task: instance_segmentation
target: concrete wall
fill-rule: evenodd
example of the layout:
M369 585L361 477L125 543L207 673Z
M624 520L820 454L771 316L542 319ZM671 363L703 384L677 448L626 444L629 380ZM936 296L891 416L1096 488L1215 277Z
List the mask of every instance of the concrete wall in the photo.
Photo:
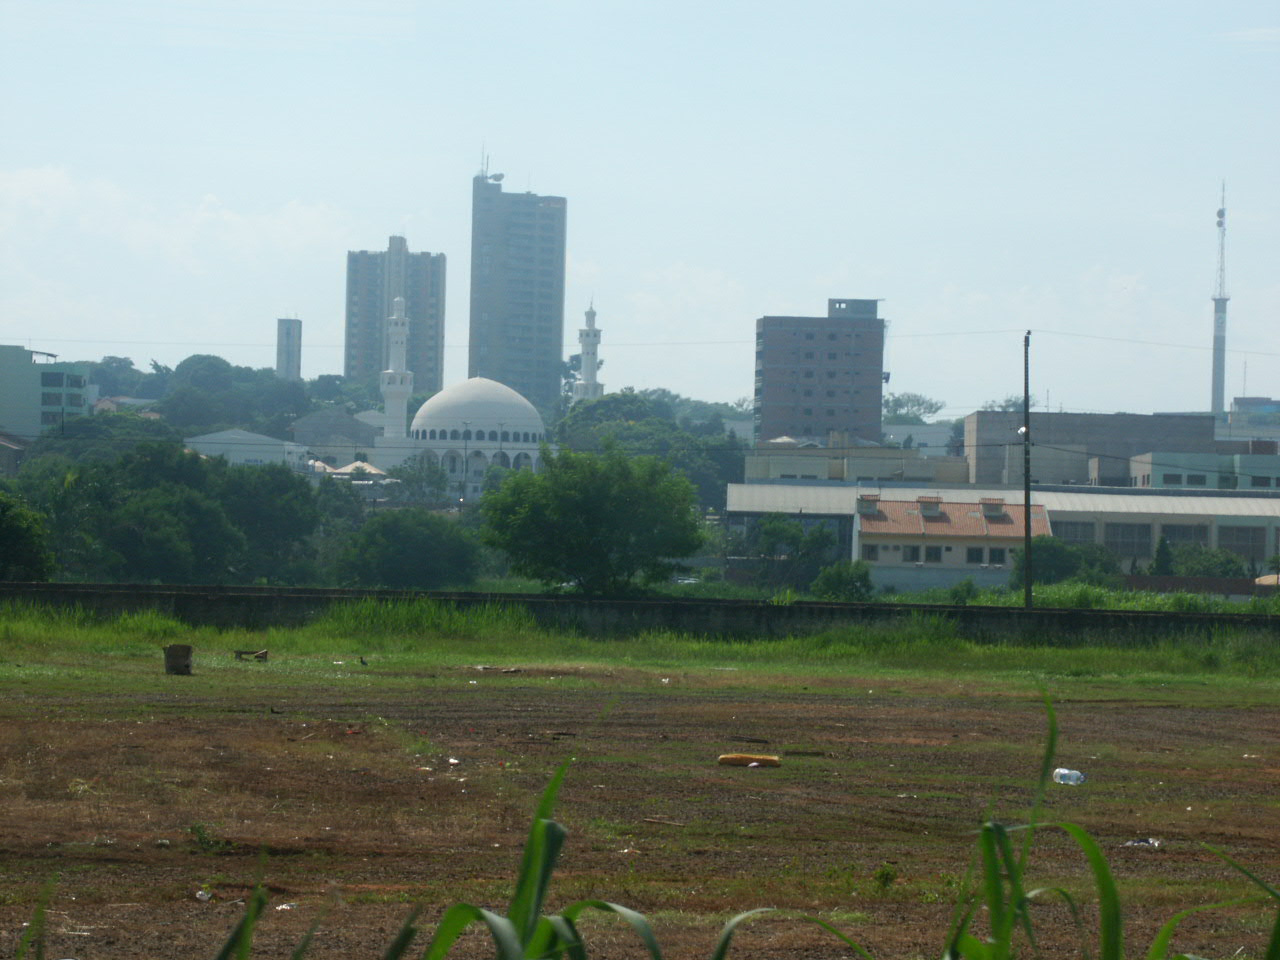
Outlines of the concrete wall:
M1256 615L1178 614L1135 611L1061 610L965 606L955 607L880 603L848 604L802 602L788 605L724 600L608 600L534 595L436 594L406 592L257 587L164 587L109 585L0 583L0 601L17 601L58 608L80 608L96 615L113 616L128 611L154 609L191 625L254 629L305 624L321 615L330 605L371 597L382 599L431 599L465 608L499 604L523 608L543 627L579 632L592 637L625 636L656 630L670 630L700 636L750 639L810 634L867 623L941 617L953 621L962 635L981 642L1024 638L1070 646L1087 641L1141 645L1172 634L1178 635L1232 625L1280 633L1280 618Z

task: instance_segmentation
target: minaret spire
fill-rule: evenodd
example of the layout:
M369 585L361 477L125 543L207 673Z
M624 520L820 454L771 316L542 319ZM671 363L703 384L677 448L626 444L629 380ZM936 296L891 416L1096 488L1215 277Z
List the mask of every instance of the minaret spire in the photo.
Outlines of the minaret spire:
M1219 421L1225 418L1225 347L1228 295L1226 287L1225 245L1226 233L1225 180L1222 185L1221 204L1217 211L1216 222L1218 233L1218 263L1216 288L1214 297L1213 356L1211 399L1211 412Z
M383 436L389 438L405 438L407 425L407 405L413 389L413 372L406 370L407 360L407 331L408 321L405 315L405 298L397 296L393 300L392 316L386 320L386 337L388 345L388 360L389 368L380 375L381 388L384 404L384 423Z
M597 382L597 372L600 365L598 358L598 349L602 335L595 325L596 315L593 296L588 309L585 313L586 326L579 331L579 336L581 363L581 379L573 385L573 398L575 402L586 399L594 399L603 395L604 390L603 385Z

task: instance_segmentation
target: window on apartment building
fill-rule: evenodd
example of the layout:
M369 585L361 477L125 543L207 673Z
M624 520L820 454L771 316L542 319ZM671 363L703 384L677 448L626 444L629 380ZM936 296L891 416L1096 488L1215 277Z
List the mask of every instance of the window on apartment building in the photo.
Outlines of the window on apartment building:
M834 352L828 352L826 356L827 360L836 360L838 355Z
M966 564L980 564L984 562L984 550L980 547L970 547L966 549Z
M83 389L84 385L84 377L77 375L67 375L66 386L75 389Z
M1004 564L1006 561L1006 548L989 548L988 555L988 559L991 564Z
M864 544L862 547L862 559L871 562L877 562L879 559L879 546L875 544Z
M1064 542L1072 544L1090 544L1096 541L1096 526L1094 522L1076 521L1055 521L1052 525L1053 535Z
M84 405L84 398L82 394L74 393L69 393L65 395L65 405L75 407L79 407Z
M1265 559L1266 529L1262 527L1218 525L1218 544L1219 548L1231 551L1246 560L1259 561Z
M928 563L942 563L942 546L926 546L924 552L924 560Z
M833 408L829 408L825 410L825 416L830 417L834 416L835 412Z
M1104 545L1115 554L1124 557L1146 558L1152 556L1152 524L1130 523L1105 523L1104 528Z
M836 376L836 371L832 370L828 370L826 375L828 379L834 379Z
M1186 485L1191 486L1207 486L1207 475L1203 474L1188 474L1186 477Z
M41 406L62 406L62 394L45 392L41 396Z
M61 414L57 412L42 412L41 415L40 421L42 425L47 425L59 423L61 419Z
M802 412L804 416L812 416L812 408L804 408Z
M833 332L827 334L827 338L829 341L833 341L837 339L837 335Z
M1255 475L1250 477L1250 486L1256 488L1272 486L1272 478L1268 476L1259 476Z
M1176 485L1181 485L1183 482L1183 475L1179 473L1164 473L1162 476L1162 483L1167 486Z
M1161 525L1161 536L1168 541L1170 545L1189 544L1196 544L1207 547L1209 528L1207 524L1173 524L1167 523Z
M921 550L920 546L904 546L902 549L902 556L903 562L920 562Z
M64 373L52 372L41 373L41 387L64 387L65 377Z

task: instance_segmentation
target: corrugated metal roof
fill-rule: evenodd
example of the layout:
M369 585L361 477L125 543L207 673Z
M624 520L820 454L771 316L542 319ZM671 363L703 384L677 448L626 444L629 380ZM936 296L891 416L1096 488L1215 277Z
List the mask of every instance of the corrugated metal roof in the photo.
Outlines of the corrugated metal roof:
M767 484L728 484L727 510L731 512L758 513L805 513L837 515L855 514L858 496L878 495L882 501L915 501L922 496L941 497L947 501L979 502L988 498L1002 499L1006 504L1015 505L1021 502L1021 491L1007 489L915 487L869 487L767 483ZM1185 497L1144 493L1101 493L1032 490L1032 503L1044 506L1050 515L1066 513L1177 516L1251 517L1261 519L1280 519L1280 498L1202 495Z

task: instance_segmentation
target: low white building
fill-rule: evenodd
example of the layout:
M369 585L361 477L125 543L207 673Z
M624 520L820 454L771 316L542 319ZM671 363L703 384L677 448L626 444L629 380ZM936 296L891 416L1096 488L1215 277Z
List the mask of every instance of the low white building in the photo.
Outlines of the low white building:
M302 445L239 429L231 429L184 439L184 443L188 448L208 457L223 457L230 463L236 465L263 465L275 463L282 463L299 472L309 472L307 448Z

